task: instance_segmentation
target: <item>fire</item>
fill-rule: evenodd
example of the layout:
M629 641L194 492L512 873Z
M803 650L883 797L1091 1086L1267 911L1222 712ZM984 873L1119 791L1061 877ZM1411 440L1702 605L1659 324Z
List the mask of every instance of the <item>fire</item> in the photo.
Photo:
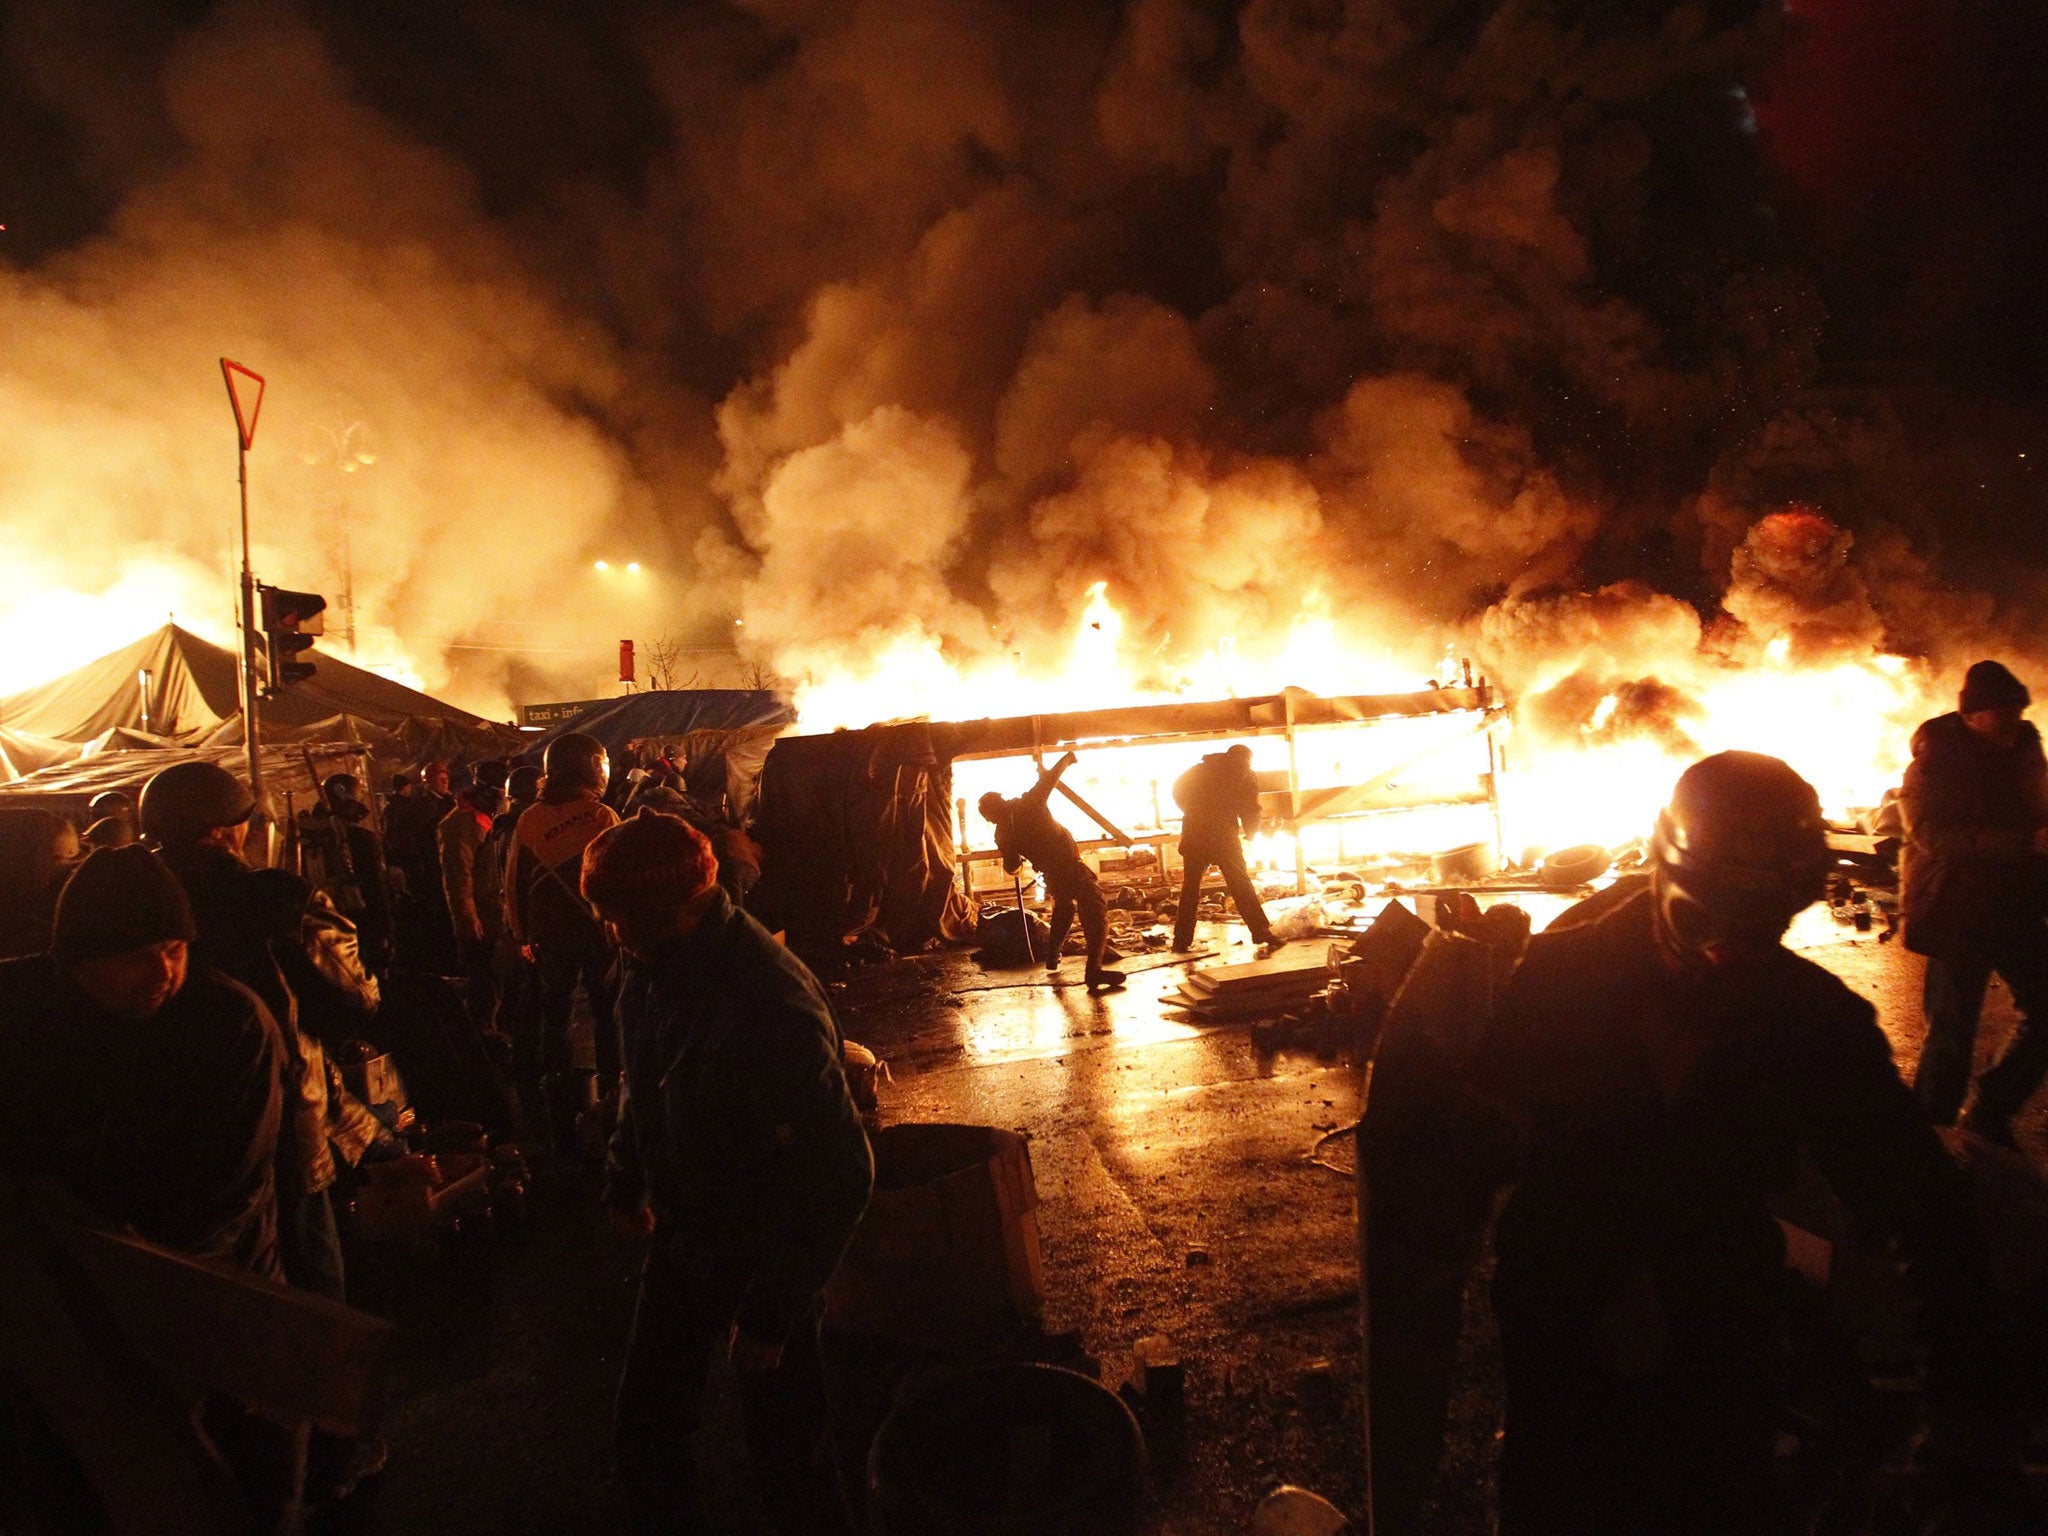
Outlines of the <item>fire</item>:
M1888 654L1803 662L1783 635L1752 640L1737 657L1679 653L1661 659L1660 675L1685 705L1681 730L1632 725L1618 686L1600 696L1573 736L1540 731L1509 716L1489 724L1469 714L1298 732L1291 767L1303 791L1384 778L1404 799L1438 804L1302 824L1300 831L1263 838L1250 850L1255 862L1283 872L1302 864L1325 873L1399 851L1424 852L1499 838L1509 859L1583 842L1619 847L1647 832L1679 773L1699 756L1726 749L1760 750L1784 758L1815 785L1830 816L1844 821L1878 804L1903 773L1913 725L1943 708L1924 666ZM1172 685L1139 680L1160 670L1128 652L1125 626L1102 582L1088 588L1068 654L1056 668L1034 673L1018 658L956 666L930 636L900 640L862 669L811 682L797 691L801 730L814 731L902 718L966 719L1052 713L1187 699L1270 695L1289 685L1326 695L1415 691L1457 677L1449 662L1432 679L1332 616L1316 596L1274 643L1225 643L1186 666ZM1142 840L1178 822L1170 787L1178 774L1221 741L1084 748L1067 782L1122 832ZM1014 795L1029 783L1029 762L998 758L957 764L954 793L968 808L986 788ZM1272 783L1290 770L1288 743L1277 735L1253 739L1254 766ZM1081 839L1113 842L1102 826L1071 803L1056 800L1054 810ZM969 808L965 827L968 843L986 848L990 831ZM1499 821L1483 795L1488 770L1495 773Z

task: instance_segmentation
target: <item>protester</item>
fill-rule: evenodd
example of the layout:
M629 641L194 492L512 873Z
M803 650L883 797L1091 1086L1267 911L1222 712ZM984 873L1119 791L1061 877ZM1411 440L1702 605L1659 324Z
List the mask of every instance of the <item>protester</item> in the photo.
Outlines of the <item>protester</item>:
M312 891L300 877L282 869L252 869L241 860L255 799L233 774L211 762L191 761L163 769L146 784L140 806L141 829L156 842L190 900L196 925L195 955L258 995L277 1022L287 1049L284 1134L279 1139L278 1195L285 1269L293 1284L339 1298L344 1290L342 1256L329 1193L336 1175L329 1128L335 1113L328 1064L320 1039L300 1027L300 1009L292 978L304 980L311 967L304 948L304 922ZM352 1144L367 1145L368 1127L360 1127L346 1137Z
M496 936L502 950L506 936L506 878L511 842L521 815L537 800L542 776L538 768L523 766L511 769L506 781L506 802L495 816L474 861L474 896L488 932Z
M516 1041L533 1023L538 994L533 964L512 932L508 914L509 892L507 881L512 843L520 818L537 800L542 776L538 767L522 766L512 770L507 781L508 805L493 821L476 863L475 890L480 909L488 909L495 938L495 987L498 1003L495 1023L498 1031Z
M131 845L96 852L79 867L59 898L49 954L0 963L0 1164L30 1181L54 1184L92 1216L192 1257L232 1264L261 1279L282 1282L275 1176L285 1054L278 1028L255 996L190 955L196 927L183 888L152 853ZM266 1424L222 1401L205 1410L207 1433L226 1458L262 1532L297 1531L305 1455L304 1434Z
M582 855L582 889L625 953L620 1009L627 1045L627 1082L608 1169L606 1202L620 1231L634 1239L651 1238L618 1397L617 1441L620 1469L640 1530L704 1530L688 1453L716 1352L728 1349L738 1373L752 1479L777 1529L791 1536L850 1531L831 1471L817 1333L821 1294L864 1210L873 1179L871 1154L844 1079L840 1037L823 989L802 963L733 903L715 880L715 856L706 838L678 818L647 810L594 839Z
M57 896L81 856L80 838L69 820L52 811L38 807L0 807L0 959L39 954L47 947Z
M394 791L385 811L385 837L388 865L399 873L402 893L395 904L398 958L411 969L445 974L456 965L453 926L444 893L437 834L439 824L453 806L446 763L428 763L421 784L404 774L394 779Z
M353 928L299 876L281 869L251 869L242 858L256 803L243 783L219 765L194 760L162 770L145 785L138 812L144 834L155 841L191 902L196 934L192 953L258 995L275 1020L285 1048L283 1118L275 1157L279 1250L288 1283L338 1301L346 1300L346 1271L331 1195L342 1164L355 1164L379 1139L381 1128L370 1112L348 1095L327 1050L377 1006L377 987L356 961ZM316 1497L338 1500L385 1465L387 1450L380 1437L351 1443L316 1436L309 1487Z
M569 1037L575 992L581 984L593 1019L600 1096L615 1096L620 1070L620 1048L607 977L611 957L603 931L575 883L585 847L618 820L602 800L610 772L605 748L592 737L570 732L549 743L544 756L545 777L538 801L521 815L514 833L506 879L508 925L514 938L533 953L538 994L535 1008L514 1040L514 1075L525 1109L538 1098L547 1108L551 1140L558 1155L573 1157L579 1097Z
M166 1246L281 1280L273 1165L279 1125L284 1047L276 1025L254 995L189 955L197 931L180 883L153 853L133 845L97 852L78 867L59 899L49 953L0 964L0 1147L12 1167L56 1180L93 1212Z
M108 839L103 846L124 846L137 840L138 832L134 805L127 793L117 790L109 790L94 796L88 805L85 819L88 829L110 822L114 824L104 836Z
M436 831L444 899L451 915L459 969L466 982L465 1001L477 1030L488 1033L493 1029L496 1008L495 965L496 942L502 927L502 914L478 896L479 853L502 805L508 768L501 760L478 763L472 784L462 791Z
M85 855L104 848L108 849L128 846L137 840L127 823L117 818L108 817L91 822L80 836L81 850Z
M360 782L353 774L337 773L323 782L320 808L312 814L323 831L320 840L323 864L331 861L327 879L315 879L315 885L328 894L339 912L355 924L365 964L378 976L389 971L395 938L391 896L382 843L369 824L370 811L360 798Z
M1968 1188L1896 1071L1870 1004L1780 942L1793 916L1821 895L1831 862L1815 791L1777 759L1732 751L1699 761L1683 775L1656 828L1650 883L1593 921L1535 937L1470 1058L1466 1108L1432 1115L1459 1169L1408 1168L1431 1187L1415 1230L1436 1230L1463 1205L1487 1212L1496 1180L1515 1186L1496 1227L1494 1287L1507 1390L1498 1522L1505 1533L1757 1533L1778 1529L1772 1472L1788 1248L1771 1206L1810 1156L1864 1232L1901 1241L1919 1297L1936 1401L1964 1401L1996 1384L1995 1324L1982 1244ZM1360 1155L1374 1178L1371 1232L1375 1364L1403 1360L1383 1298L1400 1255L1380 1191L1399 1209L1398 1108L1420 1057L1396 1054L1407 993L1380 1049ZM1375 1395L1375 1464L1401 1469L1382 1449L1398 1430Z
M2001 664L1986 659L1969 668L1955 712L1930 719L1917 728L1899 803L1907 834L1900 869L1906 947L1928 957L1923 998L1928 1028L1916 1072L1915 1091L1936 1124L1954 1124L1970 1086L1976 1033L1988 981L1994 972L2006 981L2021 1017L1998 1062L1980 1076L1966 1127L1994 1141L2010 1143L2012 1119L2048 1073L2048 771L2039 731L2022 717L2032 700L2024 684Z
M1172 795L1185 816L1178 846L1184 869L1182 891L1176 914L1173 947L1178 952L1192 948L1203 882L1211 866L1219 869L1240 917L1260 946L1273 944L1273 933L1249 873L1239 833L1254 835L1261 822L1258 782L1251 768L1251 749L1240 742L1222 753L1208 754L1176 781Z
M1084 979L1090 991L1115 989L1124 985L1124 974L1104 966L1108 937L1107 908L1095 875L1081 859L1074 836L1052 816L1047 804L1062 775L1077 759L1071 751L1042 773L1032 789L1012 800L990 791L977 802L981 814L994 828L1005 871L1014 874L1028 858L1053 897L1045 966L1049 975L1059 971L1066 937L1077 913L1087 946Z

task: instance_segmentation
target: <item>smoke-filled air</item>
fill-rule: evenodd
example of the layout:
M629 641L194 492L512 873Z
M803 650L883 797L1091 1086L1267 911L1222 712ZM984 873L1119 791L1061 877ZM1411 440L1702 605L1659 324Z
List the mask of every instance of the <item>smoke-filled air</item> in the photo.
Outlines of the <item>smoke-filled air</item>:
M1615 774L1839 709L1871 738L1834 800L1869 803L1911 725L1978 654L2035 655L2018 626L2038 578L1998 555L1996 491L1956 515L1955 488L1992 482L1922 445L1930 379L1911 403L1876 385L1853 322L1890 297L1830 290L1825 195L1800 179L1811 125L1772 106L1801 27L1775 5L1138 0L1130 5L903 0L452 9L238 3L130 13L25 0L3 22L17 112L80 213L71 228L0 234L0 692L71 666L175 615L216 637L231 629L236 446L215 360L233 356L271 380L250 469L258 573L348 599L357 659L486 711L599 689L616 638L671 642L703 682L770 677L794 689L808 727L1075 707L1153 695L1414 688L1465 656L1513 697L1522 747L1602 745ZM94 45L118 25L157 39L138 71Z

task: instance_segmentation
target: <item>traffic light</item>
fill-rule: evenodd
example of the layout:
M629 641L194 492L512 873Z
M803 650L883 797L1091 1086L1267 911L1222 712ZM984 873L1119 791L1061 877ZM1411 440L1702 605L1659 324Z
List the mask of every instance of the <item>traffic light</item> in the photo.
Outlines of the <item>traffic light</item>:
M324 633L325 599L319 595L263 585L259 587L261 620L267 679L266 693L273 696L292 685L310 678L316 670L311 662L292 659L313 645L315 636Z

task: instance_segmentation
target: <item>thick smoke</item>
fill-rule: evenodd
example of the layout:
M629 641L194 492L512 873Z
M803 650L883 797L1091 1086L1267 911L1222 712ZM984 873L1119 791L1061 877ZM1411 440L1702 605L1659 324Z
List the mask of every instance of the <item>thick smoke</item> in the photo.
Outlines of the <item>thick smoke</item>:
M1310 613L1422 677L1452 639L1571 728L1683 735L1691 679L1783 637L1807 658L1896 649L1944 677L1980 645L2011 644L1991 600L1957 596L1928 537L1942 471L1881 398L1831 381L1828 321L1741 88L1764 77L1782 34L1777 6L1396 1L995 5L991 0L770 0L694 6L548 5L447 14L240 0L116 50L104 17L44 0L10 22L10 65L70 150L79 232L0 272L0 325L27 340L0 363L14 611L32 586L205 606L219 629L233 492L223 409L208 372L223 351L276 376L254 473L264 573L335 591L346 519L364 644L475 700L598 686L591 654L615 635L739 636L748 659L797 683L898 658L1056 668L1097 583L1125 617L1125 658L1148 683L1176 687L1218 646L1254 654ZM333 444L355 422L377 461L342 475ZM598 557L642 559L641 588L591 571Z
M255 564L265 579L328 593L330 630L342 629L341 594L351 574L362 659L400 663L482 707L503 706L510 647L538 646L533 659L590 662L563 647L614 627L587 558L634 511L652 520L653 494L617 424L633 409L630 373L612 341L533 278L508 237L479 212L470 174L355 103L313 31L266 9L230 6L174 47L154 86L168 156L139 173L104 232L30 270L0 268L0 462L7 464L3 609L13 682L80 661L164 619L220 637L231 631L236 505L234 429L216 359L227 354L269 377L250 468ZM51 613L51 590L112 598L92 605L76 595Z

